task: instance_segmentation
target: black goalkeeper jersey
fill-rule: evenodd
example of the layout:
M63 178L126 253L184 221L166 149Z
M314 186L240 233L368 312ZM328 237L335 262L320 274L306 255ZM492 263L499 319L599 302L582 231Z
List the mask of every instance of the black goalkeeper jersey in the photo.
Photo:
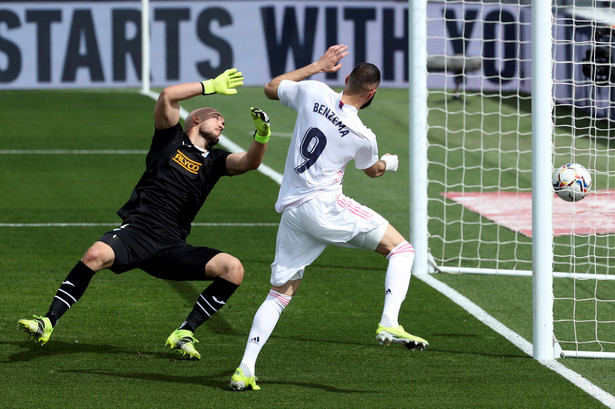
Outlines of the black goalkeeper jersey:
M177 238L184 239L189 234L192 222L220 177L228 174L226 167L226 157L231 153L220 149L211 149L204 152L193 146L179 123L173 127L155 131L150 149L146 158L146 169L133 191L128 201L117 213L125 223L144 223L161 228Z

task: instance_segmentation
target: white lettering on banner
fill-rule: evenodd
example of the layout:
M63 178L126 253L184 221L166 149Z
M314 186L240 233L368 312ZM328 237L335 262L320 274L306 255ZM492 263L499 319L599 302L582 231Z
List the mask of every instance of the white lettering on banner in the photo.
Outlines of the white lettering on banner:
M135 68L140 66L139 10L119 4L67 3L56 2L52 3L0 3L0 88L56 88L136 85L139 81Z
M334 86L343 86L345 77L357 62L370 61L380 66L384 87L406 87L408 79L408 12L406 3L389 0L368 3L361 1L332 2L320 0L308 2L279 1L271 3L247 1L175 1L150 3L151 37L151 85L155 87L213 77L226 68L237 67L244 73L246 85L260 86L275 76L314 61L333 43L349 44L350 53L339 72L314 76ZM141 65L140 2L98 2L26 2L0 3L0 89L41 88L140 87ZM471 77L465 87L486 90L505 85L516 89L521 67L516 61L523 47L529 47L529 42L513 46L522 34L518 19L529 19L529 8L513 6L432 3L428 5L428 32L433 35L428 42L428 54L450 55L465 50L466 54L484 57L483 72ZM442 88L442 75L430 74L428 84L432 87ZM492 41L502 35L506 41Z

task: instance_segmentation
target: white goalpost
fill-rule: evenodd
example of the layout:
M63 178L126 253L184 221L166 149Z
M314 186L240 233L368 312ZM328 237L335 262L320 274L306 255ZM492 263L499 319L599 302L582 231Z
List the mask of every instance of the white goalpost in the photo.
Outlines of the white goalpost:
M552 28L550 3L543 0L533 0L531 4L532 49L531 54L531 88L532 100L531 104L532 142L532 219L533 321L533 356L537 359L550 359L554 358L553 329L553 307L552 290L553 286L552 265L553 257L552 246L553 242L552 227L552 188L551 184L552 162L551 142L553 126L551 116L553 99L552 94L551 34Z
M611 251L615 238L615 210L609 206L615 174L615 153L611 147L615 126L615 63L610 54L615 47L615 10L598 6L605 2L556 2L536 0L529 2L459 1L449 2L409 0L409 81L410 159L412 180L426 178L428 184L411 184L410 205L411 241L416 249L414 272L532 276L534 358L543 360L562 357L615 358L615 275L609 272L615 265L615 253ZM581 201L569 203L555 196L550 182L553 169L573 161L588 168L594 182L590 194Z
M142 84L141 93L146 94L150 93L150 66L151 62L150 53L150 23L149 0L141 0L141 86Z

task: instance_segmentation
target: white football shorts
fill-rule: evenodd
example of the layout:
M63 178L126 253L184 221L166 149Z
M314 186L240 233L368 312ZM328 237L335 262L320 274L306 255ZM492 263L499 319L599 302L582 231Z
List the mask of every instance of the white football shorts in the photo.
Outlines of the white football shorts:
M297 207L285 210L282 214L277 236L275 259L271 267L271 284L275 286L281 286L288 281L302 278L305 267L311 264L325 249L329 245L362 249L375 250L382 239L389 223L386 219L376 212L339 193L322 193Z

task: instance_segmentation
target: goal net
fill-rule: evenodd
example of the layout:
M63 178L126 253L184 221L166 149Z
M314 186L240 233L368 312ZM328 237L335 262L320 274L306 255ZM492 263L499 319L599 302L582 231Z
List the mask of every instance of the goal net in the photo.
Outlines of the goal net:
M428 245L431 265L435 272L531 276L535 260L543 255L533 253L533 192L532 85L532 6L526 2L486 2L449 1L428 3L426 9L427 27L427 171ZM552 202L546 207L552 217L553 241L543 256L552 262L552 304L554 350L559 356L594 357L615 357L615 260L615 185L615 133L611 132L615 125L615 13L606 2L589 1L573 7L568 0L565 5L553 4L551 46L552 85L551 128L551 169L573 162L586 166L593 180L591 191L582 201L567 202L552 194Z

